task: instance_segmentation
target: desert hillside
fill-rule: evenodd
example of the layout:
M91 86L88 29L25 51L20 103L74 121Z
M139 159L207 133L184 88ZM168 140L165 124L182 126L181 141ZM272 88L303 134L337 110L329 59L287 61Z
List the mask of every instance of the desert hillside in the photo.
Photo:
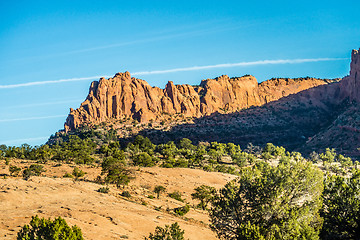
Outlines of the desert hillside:
M101 172L101 168L81 165L76 166L88 173L81 180L75 181L70 178L63 178L65 173L71 173L75 165L69 164L62 164L50 163L45 165L46 172L39 177L32 177L27 181L19 177L8 177L0 180L0 239L16 240L16 233L24 224L28 224L32 217L36 214L40 217L53 218L60 216L71 225L75 224L81 228L85 239L93 240L112 239L142 239L154 230L156 226L162 226L177 222L184 231L186 238L195 239L216 239L215 234L208 226L208 217L207 212L193 208L183 217L177 216L166 210L186 205L172 198L168 197L166 193L162 194L159 199L150 197L157 195L153 192L154 186L159 185L166 187L168 193L178 191L182 194L184 200L194 206L197 202L191 199L191 194L195 188L203 184L219 188L236 176L232 175L193 169L177 168L172 169L155 167L149 168L136 168L136 178L126 187L119 189L110 185L110 193L101 193L96 191L103 186L90 181L94 180ZM9 166L5 165L5 160L0 160L0 175L7 176L9 172ZM33 161L12 160L11 163L23 168L30 165ZM127 191L132 195L128 198L121 195L123 191Z

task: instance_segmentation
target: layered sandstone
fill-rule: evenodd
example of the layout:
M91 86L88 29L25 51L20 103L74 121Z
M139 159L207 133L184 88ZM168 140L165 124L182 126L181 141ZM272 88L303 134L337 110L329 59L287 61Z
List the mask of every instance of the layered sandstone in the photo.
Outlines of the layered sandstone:
M151 121L158 122L162 120L167 116L171 116L178 115L184 118L190 117L197 118L209 115L216 112L225 113L229 113L234 112L254 106L259 106L281 98L307 89L326 84L333 80L326 80L311 78L299 78L295 79L281 78L271 79L259 84L255 77L249 75L241 77L230 78L226 75L213 79L209 79L203 80L199 86L181 85L175 85L171 81L167 83L164 89L156 87L151 87L146 81L132 77L128 71L124 73L118 73L112 78L107 79L102 78L98 81L92 82L90 88L88 96L78 109L70 109L70 113L65 124L65 130L70 131L82 125L87 125L96 124L107 121L111 119L135 119L142 123Z

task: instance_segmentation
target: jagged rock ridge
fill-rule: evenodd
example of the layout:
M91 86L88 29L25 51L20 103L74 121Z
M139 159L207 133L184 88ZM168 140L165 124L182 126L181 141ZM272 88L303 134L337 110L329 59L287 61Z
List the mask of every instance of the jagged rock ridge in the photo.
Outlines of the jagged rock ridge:
M298 92L334 81L335 80L325 80L313 78L299 78L295 79L281 78L276 78L268 80L259 84L255 78L249 75L238 78L230 78L226 75L213 79L202 80L200 86L180 85L175 85L170 80L163 89L156 87L151 87L146 81L131 77L129 72L118 73L112 78L107 79L102 78L98 81L92 82L90 88L88 96L78 109L70 109L70 113L65 124L65 131L70 131L82 125L90 125L108 121L110 119L121 119L130 118L135 119L142 123L151 121L159 122L168 116L176 114L180 115L184 118L190 117L197 118L209 115L216 112L225 113L230 113L245 109L251 106L259 106L267 103Z

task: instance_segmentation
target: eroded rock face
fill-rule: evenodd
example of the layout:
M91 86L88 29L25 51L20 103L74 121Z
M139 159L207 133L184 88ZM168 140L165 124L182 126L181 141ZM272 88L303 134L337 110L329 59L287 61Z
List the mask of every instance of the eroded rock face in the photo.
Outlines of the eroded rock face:
M230 78L226 75L213 79L207 79L202 81L200 86L180 85L174 85L171 81L167 83L164 89L156 87L151 87L146 81L131 77L129 72L118 73L112 78L107 79L102 78L98 81L92 82L90 87L88 96L78 109L70 109L70 113L65 124L65 131L70 131L82 125L90 125L108 121L110 119L121 119L132 118L137 120L142 123L153 121L157 122L161 121L166 117L176 114L185 117L193 117L197 118L211 114L215 112L225 113L229 113L253 106L258 106L307 89L328 83L331 80L326 80L310 78L286 79L281 78L268 80L259 84L255 77L249 75L237 78Z
M341 98L349 98L350 101L354 101L359 102L360 100L360 49L358 50L353 50L352 52L350 68L350 75L344 77L342 81L341 82L341 90L339 94L340 99Z

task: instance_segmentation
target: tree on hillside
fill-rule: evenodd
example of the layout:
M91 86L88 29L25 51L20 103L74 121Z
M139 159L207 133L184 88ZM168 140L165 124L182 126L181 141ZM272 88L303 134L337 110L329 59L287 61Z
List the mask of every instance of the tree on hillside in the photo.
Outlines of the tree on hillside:
M322 161L330 163L334 162L336 155L335 149L326 148L325 153L321 153L319 156Z
M149 238L145 237L145 240L184 240L184 231L180 229L180 227L177 222L168 226L170 225L165 225L165 228L164 228L157 226L155 230L155 233L150 233Z
M192 141L190 139L186 138L182 138L179 142L178 144L178 148L180 149L184 149L195 150L196 147L193 144L192 146Z
M40 176L42 172L45 172L44 167L43 165L37 164L31 164L33 165L29 165L31 166L27 168L23 171L23 177L25 180L29 180L31 176Z
M161 193L163 193L167 190L166 189L164 186L159 185L155 186L154 191L154 193L158 194L157 195L157 198L159 198Z
M0 145L0 160L1 159L5 158L5 152L1 147L4 146L5 146L6 149L6 146L4 145Z
M101 174L104 175L105 173L105 182L108 183L115 184L118 189L119 187L127 185L130 181L130 180L134 178L133 173L127 166L126 168L125 162L121 160L113 158L114 157L108 157L106 158L105 158L102 164L102 170Z
M221 239L252 239L318 239L318 235L322 225L322 220L319 215L319 210L321 206L321 195L323 188L323 175L321 171L314 167L308 161L281 161L275 168L266 163L260 162L251 167L241 169L239 178L226 184L224 188L217 194L212 202L213 207L210 211L210 216L212 227Z
M191 194L192 199L196 199L201 201L200 202L197 206L205 211L208 204L214 197L216 193L216 189L213 187L205 185L198 186L200 187L195 188L195 192Z
M73 170L72 174L75 178L75 182L76 181L81 177L83 177L86 173L77 167L76 166Z
M154 166L156 163L150 155L146 152L142 152L135 155L131 158L135 166L150 167Z
M127 146L127 149L131 151L134 154L136 154L140 152L146 152L151 155L152 155L155 148L155 146L149 139L149 138L141 136L142 135L137 135L134 140L133 143L129 143Z
M22 229L18 232L17 236L17 240L56 240L82 240L84 239L82 235L81 229L75 225L71 227L68 226L65 220L60 217L53 220L41 218L41 219L37 216L33 216L31 222L30 220L30 225L24 225Z
M178 151L178 150L174 142L172 141L170 141L165 144L160 144L156 146L156 151L160 153L166 159L174 158L177 155Z

